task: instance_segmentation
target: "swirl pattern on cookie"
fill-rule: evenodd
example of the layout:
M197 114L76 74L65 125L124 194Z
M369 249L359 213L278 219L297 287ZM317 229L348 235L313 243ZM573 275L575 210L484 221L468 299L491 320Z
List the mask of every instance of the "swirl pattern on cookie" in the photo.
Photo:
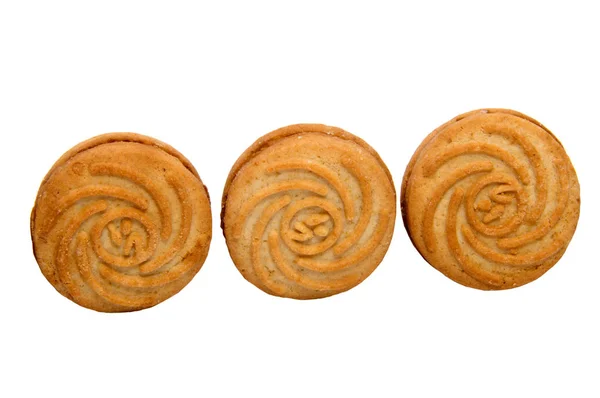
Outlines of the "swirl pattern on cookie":
M31 228L35 256L43 273L60 293L82 306L99 311L110 312L132 311L150 307L169 298L183 288L200 269L207 254L211 238L211 217L208 195L195 169L184 157L171 147L152 138L130 133L113 133L95 137L78 145L66 153L52 168L42 183L32 215Z
M222 225L232 259L245 278L263 290L273 295L302 299L325 297L350 289L370 275L384 257L393 233L395 214L395 193L392 180L384 164L375 151L360 139L338 128L321 125L288 125L261 138L242 155L231 171L223 196Z
M555 264L565 251L574 233L579 215L579 186L575 171L562 145L546 128L536 121L515 111L496 109L485 109L464 114L443 125L428 136L416 152L405 173L401 197L404 222L414 244L428 262L453 280L468 286L486 290L512 288L535 280Z

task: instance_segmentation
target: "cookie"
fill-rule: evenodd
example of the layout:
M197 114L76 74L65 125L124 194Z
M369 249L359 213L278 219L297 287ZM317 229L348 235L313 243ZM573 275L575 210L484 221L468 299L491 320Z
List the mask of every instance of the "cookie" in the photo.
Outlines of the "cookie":
M482 109L458 116L431 133L416 151L407 168L403 180L401 199L403 221L413 243L427 262L453 280L466 286L484 290L508 289L526 284L538 278L551 268L563 255L575 231L578 222L580 203L579 185L575 171L562 145L548 129L531 118L515 111L500 109Z
M260 138L242 154L231 170L225 186L222 202L222 226L232 260L246 279L267 293L277 296L300 299L310 299L330 296L350 289L368 277L383 259L393 234L396 210L395 190L390 173L377 153L361 139L339 128L316 124L300 124L281 128Z
M82 142L67 152L55 163L42 182L31 216L31 231L34 255L44 276L63 295L80 305L97 311L110 312L134 311L154 306L179 292L198 272L207 255L211 238L211 214L208 194L198 174L189 161L173 148L153 138L131 133L112 133L98 136Z

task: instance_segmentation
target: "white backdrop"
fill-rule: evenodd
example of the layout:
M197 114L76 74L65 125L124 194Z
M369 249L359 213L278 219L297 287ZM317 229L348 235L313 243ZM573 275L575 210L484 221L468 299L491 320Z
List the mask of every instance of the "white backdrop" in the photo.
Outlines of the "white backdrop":
M407 1L403 2L255 1L242 2L8 1L0 2L0 129L2 148L2 284L0 290L0 396L111 396L298 397L302 396L429 397L519 397L546 396L599 397L600 359L598 228L598 110L600 89L598 47L600 32L594 1ZM371 277L351 291L324 300L296 301L268 296L244 280L230 260L219 226L220 195L229 169L243 150L262 134L291 123L314 122L339 126L367 140L388 163L398 190L408 160L426 134L458 113L484 107L505 107L521 111L541 121L560 138L572 160L581 183L582 209L578 230L564 258L541 279L513 291L483 292L457 285L429 266L411 245L399 216L389 253ZM204 268L181 293L152 309L128 314L101 314L81 308L60 296L41 274L33 258L29 234L29 215L40 181L56 159L71 146L93 135L116 131L131 131L153 136L176 147L194 163L211 194L214 223L213 242Z

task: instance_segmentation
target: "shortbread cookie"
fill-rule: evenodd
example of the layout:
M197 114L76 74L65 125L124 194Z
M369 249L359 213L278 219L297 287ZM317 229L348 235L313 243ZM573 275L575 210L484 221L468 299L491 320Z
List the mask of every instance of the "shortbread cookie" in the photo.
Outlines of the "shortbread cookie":
M262 137L243 153L231 170L224 191L222 205L222 225L231 257L239 270L246 279L266 292L278 296L302 299L326 297L352 288L369 276L382 260L388 248L393 233L396 210L394 185L388 170L376 152L362 140L336 127L314 124L300 124L282 128Z
M538 278L554 265L564 253L575 231L578 220L580 203L579 185L575 171L563 147L550 131L536 121L515 111L499 109L484 109L463 114L443 125L430 134L416 151L405 172L401 196L402 213L405 226L414 244L425 260L454 281L470 287L486 290L508 289L528 283Z
M140 310L160 303L180 291L196 274L206 258L211 238L211 211L207 192L192 164L172 147L149 137L130 133L113 133L95 137L79 144L63 155L55 164L42 182L31 218L31 231L35 257L45 277L64 296L85 307L99 311L116 312Z

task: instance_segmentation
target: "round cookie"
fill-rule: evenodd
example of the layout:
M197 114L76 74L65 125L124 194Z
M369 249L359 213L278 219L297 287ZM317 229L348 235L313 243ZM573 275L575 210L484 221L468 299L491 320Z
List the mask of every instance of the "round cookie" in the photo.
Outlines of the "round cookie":
M396 211L396 197L392 178L384 163L375 151L361 139L339 128L316 124L300 124L281 128L260 138L242 154L231 170L224 190L222 202L222 226L230 254L236 266L246 279L267 293L278 296L300 299L310 299L330 296L350 289L368 277L383 259L393 234Z
M427 262L453 280L466 286L484 290L508 289L526 284L538 278L554 265L564 253L575 231L579 217L580 197L578 180L574 169L562 145L550 131L533 119L515 111L500 109L481 109L458 116L432 132L417 149L406 170L402 184L401 201L403 220L412 242Z
M134 311L154 306L179 292L198 272L207 255L211 238L211 214L208 194L198 174L189 161L173 148L153 138L131 133L112 133L98 136L82 142L67 152L55 163L42 182L31 216L31 232L34 254L42 272L58 292L80 305L97 311L110 312Z

